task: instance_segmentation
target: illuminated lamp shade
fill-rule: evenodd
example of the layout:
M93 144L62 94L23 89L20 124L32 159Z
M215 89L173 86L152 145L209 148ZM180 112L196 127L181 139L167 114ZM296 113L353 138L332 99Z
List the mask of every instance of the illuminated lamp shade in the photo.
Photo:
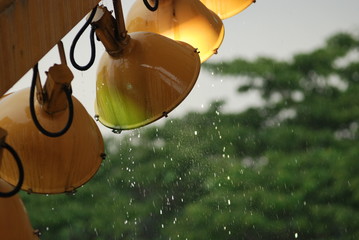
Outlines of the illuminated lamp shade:
M128 35L127 42L124 46L120 54L116 56L112 56L105 52L102 57L98 66L95 110L100 122L104 125L115 130L125 130L137 128L146 125L166 115L184 100L192 89L198 77L200 69L200 60L198 54L195 49L186 43L174 41L161 35L149 32L136 32Z
M1 213L0 222L0 233L1 239L5 239L12 240L10 239L19 240L37 240L39 239L34 232L30 222L24 206L21 200L17 194L8 198L0 198L0 215ZM9 192L13 187L1 179L0 180L0 192Z
M145 31L157 33L173 39L185 42L191 45L195 48L198 48L201 62L203 62L216 53L222 42L224 37L224 27L221 19L198 0L160 0L158 8L156 11L151 11L146 8L142 0L136 0L128 13L126 21L126 27L129 32ZM153 0L148 1L153 4Z
M200 0L204 5L215 13L222 19L226 19L235 15L239 13L244 10L253 3L256 1L254 0Z
M22 187L23 190L36 193L56 193L71 192L85 183L96 173L101 164L104 148L103 139L95 122L88 114L83 106L75 97L71 96L73 103L74 115L72 124L68 131L60 137L54 138L46 136L39 131L35 126L30 114L29 103L29 89L25 89L3 96L0 100L0 126L9 133L5 141L16 150L22 161L24 172L24 181ZM35 104L35 111L38 119L44 127L50 131L56 131L64 126L68 120L68 115L67 110L51 114L46 113L37 101ZM15 185L18 180L18 168L9 151L4 151L0 171L0 177L10 184Z

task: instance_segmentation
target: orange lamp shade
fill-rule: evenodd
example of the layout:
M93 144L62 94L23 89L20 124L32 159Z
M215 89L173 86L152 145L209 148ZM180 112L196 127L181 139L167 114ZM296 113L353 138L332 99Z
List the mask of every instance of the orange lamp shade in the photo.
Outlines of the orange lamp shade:
M93 119L89 116L82 104L74 97L72 97L74 108L74 117L73 122L69 130L63 136L56 138L48 137L42 134L35 126L30 115L29 104L29 89L24 89L4 96L0 100L0 124L8 133L6 140L8 144L14 147L22 161L24 172L24 182L21 188L29 192L40 193L57 193L70 192L87 182L96 172L102 161L101 155L104 151L103 139L97 126ZM39 120L44 127L50 131L58 131L66 124L68 116L67 110L56 113L51 115L42 110L40 105L36 102L35 105L35 111ZM0 177L14 186L18 180L18 168L9 151L4 151L0 171Z
M0 233L1 239L27 240L34 240L39 238L35 235L27 214L24 206L21 200L17 194L8 198L0 198ZM13 187L1 179L0 180L0 192L9 192Z
M147 32L130 33L128 42L124 47L120 55L113 57L106 52L103 55L98 66L95 110L100 122L107 127L118 130L124 130L137 128L150 123L166 115L176 107L189 93L192 89L198 77L200 69L200 60L198 54L194 48L185 43L181 43L155 33Z
M200 0L204 5L215 13L222 19L226 19L235 15L239 13L244 10L256 0Z
M126 27L129 32L146 31L158 33L175 40L183 41L191 45L195 48L198 48L201 62L205 61L211 56L216 53L222 42L224 37L224 27L221 19L198 0L160 0L158 9L153 12L148 10L144 5L142 0L136 0L136 1L128 12L126 23Z

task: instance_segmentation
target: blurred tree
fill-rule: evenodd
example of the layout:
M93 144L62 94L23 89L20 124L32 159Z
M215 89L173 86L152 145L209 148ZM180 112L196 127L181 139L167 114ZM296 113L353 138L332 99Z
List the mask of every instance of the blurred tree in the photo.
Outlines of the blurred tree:
M205 240L232 239L269 239L346 240L359 238L359 145L358 141L359 101L359 76L358 39L346 33L340 33L329 38L324 46L311 52L298 54L288 61L280 61L270 58L259 58L253 61L239 59L222 63L207 63L204 67L219 74L237 76L241 85L239 89L240 95L250 91L260 91L264 105L238 113L222 113L223 102L213 103L206 113L191 113L180 119L169 119L164 126L144 128L122 138L113 137L106 140L108 158L96 176L75 194L56 196L22 195L34 226L40 228L44 239L99 239L103 240L118 239L154 240L183 239Z

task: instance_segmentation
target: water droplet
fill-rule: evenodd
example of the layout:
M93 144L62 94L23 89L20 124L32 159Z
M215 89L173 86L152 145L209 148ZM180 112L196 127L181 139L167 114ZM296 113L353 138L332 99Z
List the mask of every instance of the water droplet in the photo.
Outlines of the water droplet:
M111 131L115 134L119 134L123 131L122 130L114 129Z

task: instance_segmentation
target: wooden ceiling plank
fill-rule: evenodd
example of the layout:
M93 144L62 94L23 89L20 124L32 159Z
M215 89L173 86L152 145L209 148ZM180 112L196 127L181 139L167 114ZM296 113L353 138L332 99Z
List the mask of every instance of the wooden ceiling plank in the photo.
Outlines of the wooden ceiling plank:
M99 0L5 0L0 0L0 97L10 88L37 62L50 50L94 7L98 4Z

